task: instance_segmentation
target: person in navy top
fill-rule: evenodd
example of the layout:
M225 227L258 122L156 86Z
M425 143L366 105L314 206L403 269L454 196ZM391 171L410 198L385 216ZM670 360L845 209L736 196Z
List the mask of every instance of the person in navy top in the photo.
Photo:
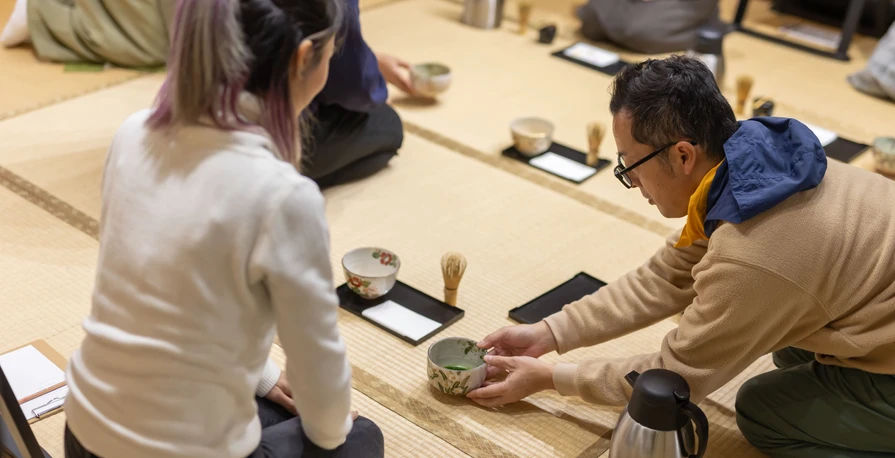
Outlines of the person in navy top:
M401 59L387 54L375 53L363 39L359 17L358 0L343 0L345 23L341 32L341 43L330 63L329 78L324 88L310 105L310 112L314 118L311 124L311 137L303 152L303 173L314 180L322 189L369 176L385 167L403 143L403 129L400 117L386 102L388 95L387 82L409 94L413 93L408 72L410 65Z

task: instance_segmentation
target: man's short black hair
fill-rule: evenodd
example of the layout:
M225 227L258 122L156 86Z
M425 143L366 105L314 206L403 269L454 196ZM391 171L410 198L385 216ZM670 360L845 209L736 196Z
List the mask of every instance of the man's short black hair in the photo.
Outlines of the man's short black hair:
M612 114L626 113L631 117L633 137L637 142L659 148L678 140L693 140L704 148L708 156L719 160L724 158L723 145L738 128L736 117L729 103L721 93L712 73L704 63L697 59L676 55L660 60L650 59L640 63L627 66L615 77L611 90L610 110Z

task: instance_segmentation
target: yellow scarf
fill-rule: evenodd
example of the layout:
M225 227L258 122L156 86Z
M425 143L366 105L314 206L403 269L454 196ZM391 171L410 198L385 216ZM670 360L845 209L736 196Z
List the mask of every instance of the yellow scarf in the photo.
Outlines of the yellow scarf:
M719 163L706 174L695 191L691 196L689 201L688 208L687 219L679 240L674 247L679 248L691 246L695 242L699 240L709 240L704 229L704 223L707 212L707 204L708 194L716 173Z

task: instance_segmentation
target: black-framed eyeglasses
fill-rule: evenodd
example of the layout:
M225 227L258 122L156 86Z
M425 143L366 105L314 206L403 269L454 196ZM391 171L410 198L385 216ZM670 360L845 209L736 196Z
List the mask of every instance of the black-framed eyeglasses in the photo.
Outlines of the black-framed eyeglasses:
M630 166L625 166L620 155L618 157L618 165L615 167L614 172L615 176L626 188L631 189L633 184L627 173L653 158L666 149L675 145L680 142L677 141L666 145L652 152ZM688 141L691 145L696 146L698 142L692 141Z

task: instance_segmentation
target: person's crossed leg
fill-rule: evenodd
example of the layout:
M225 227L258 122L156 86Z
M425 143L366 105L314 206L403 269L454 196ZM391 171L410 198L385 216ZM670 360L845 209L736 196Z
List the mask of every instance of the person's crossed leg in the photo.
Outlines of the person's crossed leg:
M335 105L319 107L312 125L312 139L303 155L303 173L316 182L321 189L358 180L369 176L385 168L403 144L403 128L401 119L391 106L383 104L374 108L369 112L354 112Z
M258 448L249 458L380 458L384 456L384 439L380 428L367 418L359 417L355 420L353 427L344 444L335 450L325 450L312 443L303 432L300 419L278 404L265 398L256 398L258 406L258 415L262 425L262 437Z
M755 377L747 381L739 390L736 402L737 422L741 431L750 443L773 458L783 457L826 458L875 458L892 457L895 452L895 375L870 374L861 370L825 365L816 361L813 353L789 347L774 353L773 358L779 369Z
M262 436L259 446L248 458L382 458L384 454L384 439L381 431L377 425L367 418L359 417L355 420L353 427L344 444L334 450L325 450L312 443L304 434L300 419L278 404L265 398L256 398L259 419L262 426ZM66 426L65 433L65 458L102 458L84 448Z

